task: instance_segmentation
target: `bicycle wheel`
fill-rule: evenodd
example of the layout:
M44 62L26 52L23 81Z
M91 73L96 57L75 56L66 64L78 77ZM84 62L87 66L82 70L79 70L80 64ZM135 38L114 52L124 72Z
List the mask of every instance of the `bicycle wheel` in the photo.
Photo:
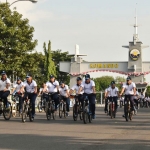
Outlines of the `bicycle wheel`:
M54 121L56 118L56 114L54 110L53 111L54 106L51 105L50 110L51 113L52 115Z
M3 113L4 119L6 120L10 120L12 114L11 107L7 107L9 108L4 108Z
M39 112L42 112L41 102L38 103L38 108Z
M24 122L25 124L27 116L27 111L26 106L27 105L23 104L22 109L22 122Z
M63 109L63 105L64 104L60 103L59 108L59 117L62 118Z
M134 111L130 110L129 115L130 122L132 120L133 112Z
M47 108L46 112L46 116L47 120L50 120L51 119L51 115L50 108Z
M87 111L84 111L83 114L83 120L84 124L87 124L88 118L88 116Z
M124 113L126 121L128 121L128 107L126 103L124 106L124 111L125 115Z
M76 108L76 104L74 104L73 109L73 120L76 121L77 121L77 114L76 111L77 113Z
M66 104L62 104L64 105L63 108L64 118L66 118Z
M29 112L29 119L31 123L33 121L32 114L32 110L30 105Z
M80 104L79 108L80 120L83 120L83 111L81 106Z
M92 123L92 115L90 115L92 114L88 115L89 123Z

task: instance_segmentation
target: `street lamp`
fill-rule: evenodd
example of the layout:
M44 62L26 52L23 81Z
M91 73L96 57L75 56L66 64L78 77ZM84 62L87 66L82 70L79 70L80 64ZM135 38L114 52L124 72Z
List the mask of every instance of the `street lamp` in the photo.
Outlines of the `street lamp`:
M23 1L29 1L33 3L37 3L37 0L17 0L15 1L9 5L9 7L15 3ZM7 0L6 0L6 4L7 2Z

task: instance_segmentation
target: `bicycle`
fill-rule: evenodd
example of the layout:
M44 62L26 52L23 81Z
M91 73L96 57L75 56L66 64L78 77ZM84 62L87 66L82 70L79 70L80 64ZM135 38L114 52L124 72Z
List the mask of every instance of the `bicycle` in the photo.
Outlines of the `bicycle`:
M4 99L0 98L0 114L3 114L4 119L6 120L10 120L12 114L12 110L11 103L9 102L7 102L8 107L4 105Z
M28 116L29 116L29 119L31 123L33 121L32 114L32 103L31 103L29 98L28 100L28 96L24 101L22 107L22 122L24 122L25 123Z
M129 98L127 98L127 100L125 102L124 107L125 117L126 121L130 120L131 121L132 120L133 112L130 102Z
M44 97L43 93L41 96L41 99L38 104L38 108L39 112L42 112L43 110L46 111L46 105L45 107L46 103L46 97Z
M13 102L11 106L12 108L12 116L15 117L16 117L17 112L19 112L19 96L22 96L16 93L15 95L12 95L12 100Z
M80 116L80 120L83 120L83 114L81 102L79 102L78 97L77 95L73 97L75 98L75 103L73 107L73 117L74 121L77 121L78 117L79 114Z
M59 108L59 117L62 118L63 114L65 119L66 117L66 102L65 101L61 99L60 101Z
M84 124L88 124L87 123L89 119L89 123L92 123L92 117L91 108L88 97L86 96L83 102L83 120Z
M50 120L53 116L53 120L57 119L56 118L55 109L55 104L54 100L52 100L51 96L56 93L48 93L48 101L46 103L46 114L47 120Z
M116 117L116 108L114 100L113 102L113 97L110 98L112 98L111 102L109 99L108 106L108 110L109 108L108 114L110 115L111 119Z

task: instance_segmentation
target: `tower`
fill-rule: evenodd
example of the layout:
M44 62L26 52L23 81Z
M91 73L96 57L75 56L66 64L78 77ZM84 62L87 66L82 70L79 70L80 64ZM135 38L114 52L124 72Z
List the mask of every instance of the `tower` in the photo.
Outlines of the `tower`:
M136 74L137 73L142 73L143 71L142 56L142 52L143 48L147 48L149 46L145 46L141 45L143 44L140 40L139 42L138 31L137 16L137 12L135 9L135 23L133 27L134 27L135 31L133 37L133 41L129 42L129 46L123 46L121 47L127 48L129 49L128 56L128 72L131 72ZM144 80L144 76L143 75L137 76L139 77L135 76L131 75L133 76L131 76L133 81L136 82L142 82L143 84Z

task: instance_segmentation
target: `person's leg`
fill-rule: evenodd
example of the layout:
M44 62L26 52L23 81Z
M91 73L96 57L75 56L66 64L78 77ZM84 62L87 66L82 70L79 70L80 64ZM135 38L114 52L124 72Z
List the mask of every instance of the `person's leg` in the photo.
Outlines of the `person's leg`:
M37 95L38 94L31 93L33 94L29 95L29 98L32 105L32 116L34 119L35 111L35 102Z
M19 96L19 113L23 112L22 111L23 99L23 97L21 96Z
M134 101L134 96L131 95L130 97L131 105L132 109L135 110L136 110L135 106L133 105L135 104Z
M105 101L105 113L109 110L107 109L108 107L108 98L106 98Z
M117 103L118 97L113 97L113 101L115 102L115 109L117 112L118 104Z
M83 108L83 102L84 98L83 95L79 95L78 98L78 99L80 103L82 108Z
M56 92L53 96L52 94L52 100L54 100L55 104L55 110L57 110L57 106L59 103L59 97L57 93Z
M90 94L89 97L89 101L91 108L92 116L95 116L95 98L96 98L94 94Z
M8 103L7 99L8 95L9 97L10 91L6 91L4 92L3 92L1 97L2 97L3 100L4 98L4 106L8 107L7 106L7 101Z
M66 111L69 112L70 110L69 106L70 108L70 99L68 98L64 98L64 100L66 103Z

